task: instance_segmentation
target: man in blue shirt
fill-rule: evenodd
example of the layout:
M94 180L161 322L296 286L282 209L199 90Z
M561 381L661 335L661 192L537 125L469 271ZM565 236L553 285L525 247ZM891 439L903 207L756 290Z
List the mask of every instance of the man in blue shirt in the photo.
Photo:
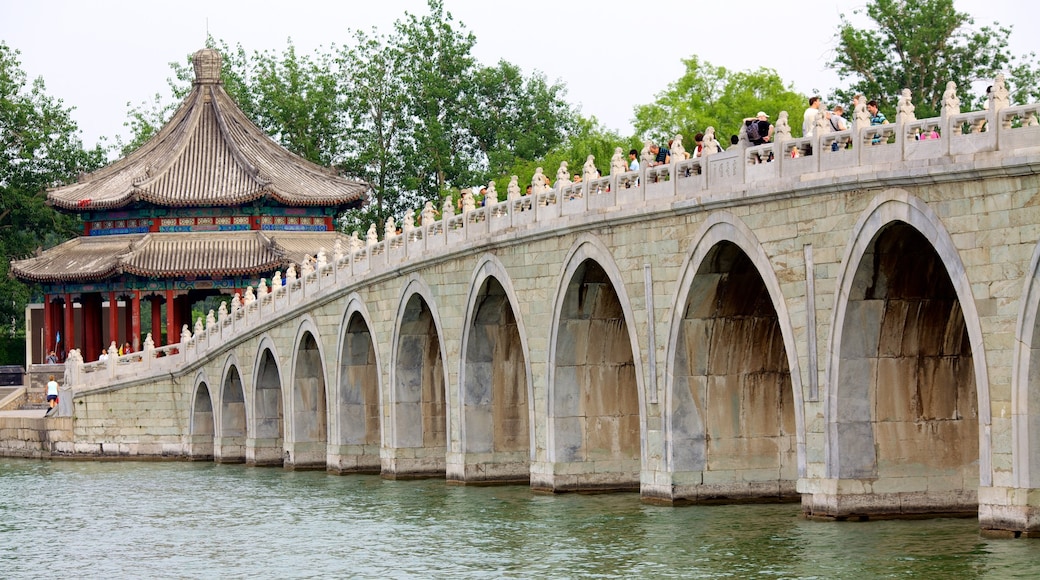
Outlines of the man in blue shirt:
M886 117L880 111L876 100L870 100L866 106L868 112L871 116L870 119L871 125L877 125L888 124ZM880 142L881 139L880 134L875 134L872 140L872 144L876 144Z
M667 148L652 144L650 150L651 154L656 155L652 165L656 166L670 163L670 152Z

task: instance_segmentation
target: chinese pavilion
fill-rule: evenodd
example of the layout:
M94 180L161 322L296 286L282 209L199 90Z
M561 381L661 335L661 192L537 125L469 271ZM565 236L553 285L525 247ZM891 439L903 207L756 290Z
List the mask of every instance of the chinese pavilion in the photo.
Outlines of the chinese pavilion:
M138 150L94 173L80 176L77 183L48 190L48 203L59 210L79 214L85 225L84 234L29 259L12 262L12 273L23 281L41 283L45 297L42 320L43 352L80 348L89 361L111 342L141 345L141 301L150 303L150 328L156 345L179 342L181 325L190 322L192 305L208 296L233 293L326 248L331 249L341 235L335 232L334 221L345 209L361 206L368 184L347 180L282 148L248 119L222 87L220 53L206 48L193 54L194 87L168 123ZM30 328L30 337L40 332Z

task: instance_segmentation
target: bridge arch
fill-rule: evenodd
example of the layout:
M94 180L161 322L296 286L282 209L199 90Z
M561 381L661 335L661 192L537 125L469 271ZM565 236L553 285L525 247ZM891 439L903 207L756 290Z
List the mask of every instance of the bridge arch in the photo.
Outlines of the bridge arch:
M247 418L245 392L240 371L240 365L234 352L231 352L225 360L221 374L222 379L216 406L216 423L217 430L214 447L214 460L219 463L240 463L245 461L245 444L248 422Z
M1034 249L1024 283L1015 334L1012 374L1011 418L1012 426L1012 481L1003 483L1026 489L1040 488L1040 462L1035 458L1040 457L1040 243Z
M380 468L380 448L384 437L382 427L382 379L380 353L372 328L372 319L365 304L357 294L353 293L348 298L338 335L340 341L335 396L329 397L333 402L331 409L329 468L339 473L354 472L378 473Z
M520 303L507 271L495 255L486 253L478 261L470 281L463 324L457 398L460 416L458 453L449 454L448 479L456 481L529 481L534 445L534 415L531 373L527 333L518 307Z
M442 324L431 289L419 275L413 273L405 283L396 313L391 345L390 386L389 449L384 450L381 474L388 478L444 476L446 469L447 435L450 431L447 394L448 375L444 357L445 350Z
M286 466L296 468L326 468L328 451L328 404L324 349L320 333L310 313L301 316L297 325L291 367L292 384L286 432Z
M754 233L735 215L722 211L711 214L696 232L683 265L674 300L667 344L664 408L665 468L677 482L671 485L669 500L780 498L796 495L795 481L806 472L804 402L795 336L785 298L772 264ZM742 473L725 484L705 484L720 478L683 476L713 471ZM680 483L693 480L703 482L695 485Z
M246 456L247 465L284 465L285 437L285 410L286 405L282 389L283 381L279 352L276 343L268 334L264 334L257 345L253 371L252 402L248 407L252 408L252 434L247 429Z
M190 448L189 455L192 460L213 460L215 425L214 408L207 378L204 372L200 371L195 378L191 405L192 409L189 428Z
M646 461L646 411L641 351L634 327L635 316L621 272L605 244L593 235L580 234L566 257L562 274L558 279L550 331L547 406L547 454L552 473L532 473L532 487L559 491L593 489L638 489L641 471ZM584 469L574 469L576 463L586 464Z
M872 480L872 503L897 506L901 513L975 510L977 485L991 485L990 410L988 377L980 321L970 284L956 246L938 216L923 201L895 188L878 194L863 212L854 227L836 280L837 294L831 325L825 399L826 474L831 479ZM952 393L923 388L944 381L955 389ZM937 478L944 478L951 491L934 493ZM978 459L978 482L974 484L970 466ZM884 491L894 479L900 482L899 491Z

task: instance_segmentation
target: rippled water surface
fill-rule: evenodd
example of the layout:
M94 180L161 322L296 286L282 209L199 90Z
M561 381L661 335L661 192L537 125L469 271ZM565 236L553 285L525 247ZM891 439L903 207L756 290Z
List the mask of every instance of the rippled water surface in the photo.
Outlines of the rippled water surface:
M0 458L0 578L254 577L625 578L1035 578L1040 576L1040 540L992 540L979 537L975 519L847 523L805 521L796 504L668 508L642 505L637 494L539 496L520 486L478 488L447 486L443 480L385 481L375 476L337 476L319 472L287 472L280 469L191 463L50 462Z

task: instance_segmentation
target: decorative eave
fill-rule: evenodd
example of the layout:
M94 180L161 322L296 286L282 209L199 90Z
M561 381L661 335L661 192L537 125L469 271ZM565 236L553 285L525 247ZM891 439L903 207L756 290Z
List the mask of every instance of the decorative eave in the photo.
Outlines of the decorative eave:
M12 262L11 272L16 277L25 281L44 283L59 283L95 281L127 274L144 278L165 279L252 277L286 268L290 262L303 263L305 256L315 256L323 246L331 259L337 238L345 246L348 238L336 232L275 232L244 231L226 232L128 234L77 238L43 252L40 256Z
M118 209L142 202L165 207L208 207L235 206L267 198L286 206L325 206L346 207L359 206L369 186L364 182L347 180L324 168L291 153L272 140L247 118L226 92L220 79L220 56L216 50L202 49L194 55L196 79L192 90L170 120L151 139L126 157L80 179L77 183L53 189L48 192L48 202L59 209L76 212Z

